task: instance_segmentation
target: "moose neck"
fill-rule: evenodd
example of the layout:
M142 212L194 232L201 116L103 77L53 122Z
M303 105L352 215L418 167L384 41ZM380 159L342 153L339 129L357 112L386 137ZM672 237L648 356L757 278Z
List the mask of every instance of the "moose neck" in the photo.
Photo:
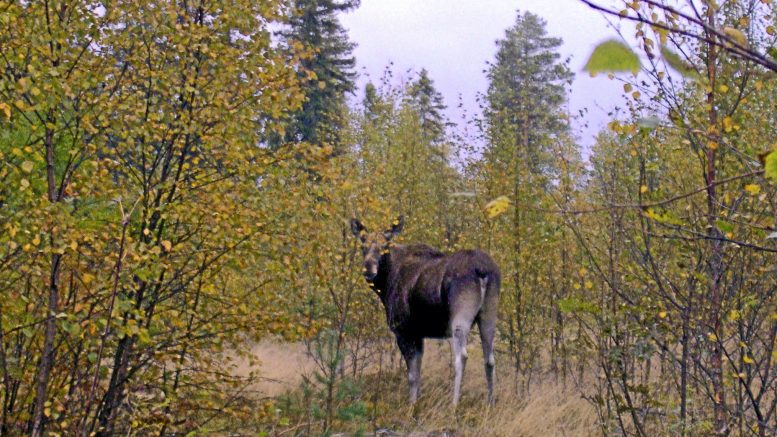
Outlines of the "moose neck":
M386 300L389 274L391 267L391 256L390 251L388 251L382 255L379 261L377 275L372 282L371 286L378 294L385 306Z

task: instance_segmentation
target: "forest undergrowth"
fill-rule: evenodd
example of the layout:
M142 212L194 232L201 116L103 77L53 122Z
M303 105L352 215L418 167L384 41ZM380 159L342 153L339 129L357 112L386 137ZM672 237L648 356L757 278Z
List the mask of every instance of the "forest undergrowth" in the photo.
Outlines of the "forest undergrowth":
M422 371L422 394L414 407L407 404L407 383L404 365L398 352L387 352L374 363L358 376L359 386L338 401L337 410L347 411L356 403L364 402L365 407L360 414L341 414L328 435L402 436L409 435L418 437L437 436L588 436L597 433L596 413L589 400L584 399L582 381L572 374L565 383L549 373L539 377L526 392L516 393L517 387L510 369L500 368L497 374L497 403L493 406L487 406L482 354L477 343L472 344L464 380L462 402L456 410L451 407L452 375L450 348L446 340L427 340ZM285 435L305 436L321 433L322 420L305 409L313 407L310 392L306 393L305 382L315 378L315 363L308 357L303 344L266 339L252 349L261 362L252 367L243 360L236 369L237 375L246 376L253 370L262 377L250 388L255 397L271 404L266 415L255 416L252 430L245 429L246 434ZM354 369L342 369L347 375Z

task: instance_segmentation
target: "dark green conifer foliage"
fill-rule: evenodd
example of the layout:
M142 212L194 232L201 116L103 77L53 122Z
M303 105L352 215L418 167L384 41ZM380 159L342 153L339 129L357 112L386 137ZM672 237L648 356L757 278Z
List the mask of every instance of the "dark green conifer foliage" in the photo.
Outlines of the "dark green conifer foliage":
M422 69L417 80L411 84L408 95L410 99L410 104L418 113L421 120L421 126L424 135L430 143L439 143L444 140L447 123L442 113L446 108L441 93L434 87L434 83L429 77L427 69Z
M354 91L356 74L354 70L355 60L352 54L355 44L349 41L347 33L338 20L338 14L359 7L360 0L294 0L295 13L290 22L290 29L282 34L288 44L298 43L312 51L312 55L302 61L299 75L303 83L306 98L300 111L294 116L286 130L286 141L295 142L303 141L315 144L328 144L336 147L339 142L342 128L345 124L345 95Z
M553 253L551 247L566 247L559 242L560 236L554 232L553 218L538 212L553 201L555 191L568 185L561 182L565 174L563 146L569 142L567 119L564 109L567 87L573 76L566 62L561 60L557 50L563 41L546 35L544 20L530 13L518 13L516 22L497 43L496 59L487 72L490 83L485 99L483 126L487 142L483 156L481 179L486 199L503 198L514 206L510 213L498 218L490 251L496 254L505 279L501 301L504 310L500 330L504 331L515 372L523 378L523 385L529 380L528 376L538 364L539 343L533 340L542 332L554 332L554 339L560 339L559 332L563 332L563 318L558 316L553 326L547 326L543 315L546 308L554 308L559 296L566 295L565 286L553 287L554 279L567 273L558 271L553 263L537 263L537 256ZM554 342L554 359L563 345L557 348ZM561 270L568 269L568 263L561 262Z
M489 87L486 97L487 103L485 114L488 124L492 130L491 135L497 143L509 137L514 139L516 147L525 148L525 155L536 172L545 166L541 144L547 144L549 139L567 131L566 118L562 116L566 99L566 88L574 77L566 61L561 61L557 51L562 43L561 39L547 36L544 20L537 15L527 12L518 14L515 25L506 31L505 37L497 42L498 50L495 63L488 69Z

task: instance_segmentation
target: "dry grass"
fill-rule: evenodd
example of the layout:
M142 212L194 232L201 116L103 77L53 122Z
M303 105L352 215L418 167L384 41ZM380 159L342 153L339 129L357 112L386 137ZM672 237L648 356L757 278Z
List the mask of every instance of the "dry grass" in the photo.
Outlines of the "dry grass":
M264 340L252 348L252 354L257 362L253 363L247 359L235 358L236 375L246 377L252 372L258 375L257 381L250 389L263 397L274 397L297 388L302 379L303 375L309 375L315 367L302 344L283 342L275 340Z
M414 412L407 409L407 418L413 415L413 419L400 423L402 429L420 435L433 431L448 431L458 436L583 436L596 435L598 431L594 409L573 387L565 388L560 384L550 381L544 381L531 387L528 393L520 397L516 395L514 378L506 363L497 363L497 404L489 409L485 401L486 394L482 355L479 342L470 343L469 358L464 378L463 397L459 408L455 413L450 406L452 379L452 370L450 364L450 351L447 342L427 340L422 373L422 396ZM402 404L407 388L402 375L398 375L396 395L387 400L389 404Z
M475 340L469 347L469 360L465 375L462 401L455 413L450 404L452 377L449 346L443 341L427 340L422 372L422 394L415 408L406 405L407 384L398 357L393 357L394 366L365 376L365 386L373 388L373 393L367 393L375 412L372 424L373 430L385 430L386 435L430 436L435 435L480 436L587 436L599 434L594 410L573 387L566 388L552 381L543 381L533 386L525 396L516 396L514 381L506 363L497 363L497 405L490 408L486 405L483 362L479 341ZM314 367L302 345L267 341L255 346L254 351L261 363L256 369L263 378L255 389L264 395L276 396L299 385L303 375L311 373ZM240 371L248 373L253 367L242 364ZM337 430L347 433L348 429Z

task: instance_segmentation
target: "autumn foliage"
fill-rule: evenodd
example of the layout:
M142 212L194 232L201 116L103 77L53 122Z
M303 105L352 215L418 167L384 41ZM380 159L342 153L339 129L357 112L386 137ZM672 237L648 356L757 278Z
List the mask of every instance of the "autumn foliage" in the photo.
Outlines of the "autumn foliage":
M590 435L774 435L777 412L777 280L774 266L776 197L774 15L771 1L690 2L630 1L611 11L593 1L582 1L634 25L634 40L606 42L594 50L587 71L611 76L610 86L622 87L627 104L586 149L565 103L574 76L540 17L522 12L498 43L481 114L456 131L444 117L445 104L426 69L399 80L390 70L351 102L353 59L334 12L355 8L359 2L199 1L0 1L0 427L0 435L322 434L345 431L454 429L465 435L515 435L538 392L572 394L589 416L572 418ZM348 230L348 219L357 216L374 229L402 214L406 217L402 241L422 242L448 252L476 246L492 254L503 274L497 353L499 390L497 409L483 412L483 386L472 385L456 416L446 411L445 370L438 366L415 410L403 404L404 381L380 302L362 278L359 246ZM269 399L256 392L258 374L236 370L236 363L263 359L250 353L258 340L269 337L297 343L306 350L313 370L284 395ZM344 71L328 76L309 67L324 58ZM320 41L313 38L317 19L331 28Z

